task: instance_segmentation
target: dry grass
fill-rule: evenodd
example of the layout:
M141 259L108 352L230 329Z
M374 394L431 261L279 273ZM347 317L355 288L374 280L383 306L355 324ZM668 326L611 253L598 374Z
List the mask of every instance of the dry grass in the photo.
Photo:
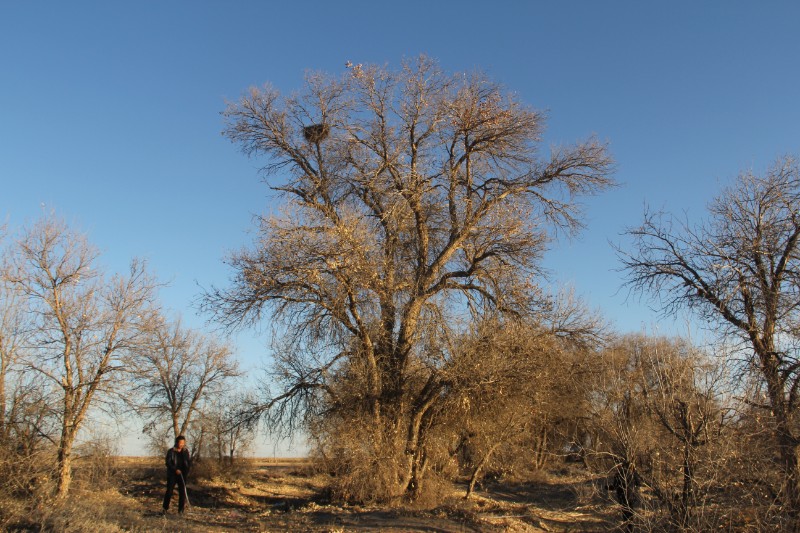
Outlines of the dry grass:
M302 531L325 532L363 531L426 531L449 532L489 531L607 531L613 524L613 508L598 498L588 503L578 498L581 484L592 483L585 475L546 476L536 482L493 484L476 493L468 502L463 499L463 485L450 485L442 505L432 508L401 506L335 506L323 498L331 479L326 475L313 472L305 460L245 460L235 473L216 471L208 479L196 478L189 482L190 505L182 518L173 512L164 517L159 513L165 485L160 460L145 458L117 458L112 478L105 487L95 488L88 482L78 481L70 498L64 503L15 500L10 514L15 516L3 525L10 531L133 531L138 532L163 531L206 532L231 531ZM76 479L81 480L80 470L89 465L78 465Z

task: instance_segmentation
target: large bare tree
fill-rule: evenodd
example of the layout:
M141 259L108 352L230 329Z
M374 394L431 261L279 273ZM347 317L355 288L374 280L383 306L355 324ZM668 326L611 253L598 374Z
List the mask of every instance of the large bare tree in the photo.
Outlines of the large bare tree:
M647 214L641 226L630 230L633 241L632 251L619 251L628 275L628 283L633 289L653 294L667 313L683 307L721 327L720 331L728 341L737 340L751 372L759 378L764 401L758 400L769 413L784 477L784 503L793 512L800 512L800 490L799 486L797 413L800 396L800 353L798 349L798 329L800 323L800 169L795 159L783 158L761 176L746 171L708 206L708 221L693 226L662 215ZM758 453L771 454L769 449Z
M11 268L7 278L12 289L20 294L31 329L24 364L50 382L61 394L60 405L55 412L60 424L60 436L57 446L59 496L66 496L70 486L72 449L77 435L91 407L109 393L119 392L120 383L116 378L121 368L121 359L140 347L142 326L148 320L155 296L156 284L146 272L142 262L132 261L129 274L107 277L97 265L98 252L88 242L85 236L71 229L61 220L51 215L22 230L10 253Z
M481 74L446 74L428 57L405 62L399 72L374 66L350 65L342 78L310 74L302 91L284 98L272 87L256 89L228 107L226 135L250 155L267 157L265 171L277 178L268 182L286 201L281 215L261 218L256 245L229 257L234 276L231 287L212 291L205 304L225 324L233 326L258 322L266 311L283 324L295 349L287 351L279 370L284 386L267 405L289 401L303 409L323 405L329 413L343 406L332 380L346 375L358 392L354 397L375 434L364 436L383 452L395 449L400 467L396 477L395 494L414 493L420 481L415 474L424 454L419 437L443 385L435 370L442 364L428 340L473 312L533 313L543 304L536 284L540 259L555 227L569 232L581 226L577 198L609 187L611 162L604 146L593 140L572 146L554 148L548 156L538 153L545 117Z

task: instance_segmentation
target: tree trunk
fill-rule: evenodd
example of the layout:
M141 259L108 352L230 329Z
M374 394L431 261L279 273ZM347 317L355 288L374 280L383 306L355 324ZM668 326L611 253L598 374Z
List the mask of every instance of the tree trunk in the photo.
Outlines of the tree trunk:
M475 467L470 477L464 499L469 499L474 490L474 488L485 466L489 459L503 441L499 440L487 451Z
M632 521L640 502L640 479L634 465L626 459L624 459L614 467L613 487L615 492L615 499L622 507L622 513L623 521L627 524L626 529L633 530L633 525Z
M57 460L58 470L57 493L57 498L64 498L68 494L71 482L71 453L75 435L75 431L69 426L65 424L63 428L58 451Z
M6 412L5 378L5 368L3 367L0 371L0 443L4 443L7 439Z
M408 417L405 446L405 453L408 459L405 478L401 486L404 486L405 495L413 501L419 495L427 461L426 451L426 438L428 429L432 426L435 412L431 407L439 389L437 381L431 376L419 394Z
M776 425L775 432L784 478L783 496L784 502L790 514L794 516L800 515L800 490L797 485L800 478L798 470L799 466L797 456L798 440L792 432L789 407L784 394L784 388L777 365L777 362L771 351L767 350L765 354L760 356L762 363L762 371L766 379L770 401ZM766 348L772 348L771 342Z
M800 515L800 490L798 486L798 481L800 477L798 474L799 463L798 465L797 450L798 446L797 439L792 435L790 430L782 424L777 428L778 436L778 443L784 476L784 500L792 515Z
M543 422L540 432L534 438L533 463L534 467L538 470L541 470L545 465L547 458L546 450L547 446L547 425Z
M684 445L683 464L683 483L681 499L681 517L682 525L686 525L688 521L690 513L690 507L693 497L693 470L691 460L691 444L687 441Z
M205 426L201 425L200 427L200 431L194 443L192 443L191 454L191 460L200 462L201 456L202 450L206 436L206 430Z
M405 442L405 450L406 462L405 471L401 485L404 495L413 501L419 495L421 478L419 469L422 451L422 446L420 445L421 423L421 414L415 413L410 415Z
M410 471L408 475L409 480L405 488L406 496L412 501L417 499L421 491L422 485L422 465L424 452L419 447L411 454L410 463Z

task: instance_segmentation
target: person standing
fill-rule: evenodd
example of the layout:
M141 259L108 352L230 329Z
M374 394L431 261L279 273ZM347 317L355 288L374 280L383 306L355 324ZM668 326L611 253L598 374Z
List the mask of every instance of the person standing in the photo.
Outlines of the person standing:
M163 510L164 514L168 511L171 499L176 484L179 490L179 503L178 512L183 514L187 498L186 487L186 480L189 474L191 467L191 458L186 443L185 437L183 435L176 437L174 445L167 452L165 460L167 471L167 488L163 503Z

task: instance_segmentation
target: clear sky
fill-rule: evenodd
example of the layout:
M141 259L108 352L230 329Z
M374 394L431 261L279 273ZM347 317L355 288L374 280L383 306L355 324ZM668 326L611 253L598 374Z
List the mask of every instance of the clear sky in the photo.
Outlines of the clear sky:
M229 273L221 262L225 252L249 243L252 215L272 208L268 190L259 180L260 161L246 158L221 134L224 103L267 81L287 92L300 87L306 69L340 73L346 61L398 65L402 58L427 53L449 71L482 69L550 117L545 143L568 143L594 134L607 141L619 167L616 176L621 186L587 202L587 228L578 239L556 243L546 260L554 283L571 285L623 332L657 326L657 317L643 302L627 301L609 241L620 242L623 229L641 221L644 205L701 217L705 203L731 178L744 169L762 170L782 154L800 154L800 2L500 1L343 1L293 2L291 6L263 1L43 2L0 0L0 220L17 227L52 209L90 234L111 270L121 270L132 257L145 257L156 274L171 285L162 291L162 301L194 327L206 327L191 305L203 286L225 285ZM247 331L234 339L245 368L257 368L265 357L268 338Z

